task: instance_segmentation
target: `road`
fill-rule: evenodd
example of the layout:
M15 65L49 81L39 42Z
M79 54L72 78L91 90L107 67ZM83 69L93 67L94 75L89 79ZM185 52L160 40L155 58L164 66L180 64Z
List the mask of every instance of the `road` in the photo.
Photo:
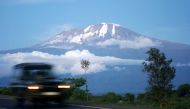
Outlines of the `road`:
M20 107L16 107L15 104L16 103L14 99L12 97L8 96L0 96L0 109L113 109L111 108L102 107L96 106L84 105L70 104L66 104L63 106L59 106L55 104L42 105L34 106L29 102L26 102L24 106Z
M75 104L67 103L63 106L59 106L55 104L51 103L52 104L42 105L34 106L32 103L28 102L26 102L24 106L20 107L16 107L16 102L13 97L9 96L0 95L0 109L155 109L150 107L128 106L124 106L112 104L107 105L105 104L100 105L99 103L99 105L95 104L91 105L79 104Z

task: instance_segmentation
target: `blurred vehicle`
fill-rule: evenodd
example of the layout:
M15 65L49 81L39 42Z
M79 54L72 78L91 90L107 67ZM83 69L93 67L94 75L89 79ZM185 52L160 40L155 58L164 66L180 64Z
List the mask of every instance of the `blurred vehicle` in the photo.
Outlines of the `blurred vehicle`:
M26 101L24 100L29 100L33 102L34 104L39 103L45 103L51 101L53 101L62 104L65 99L67 96L67 94L71 86L68 84L62 81L57 79L54 74L52 69L53 67L52 65L44 63L22 63L14 66L13 71L14 69L13 79L10 85L10 89L13 94L15 95L17 102L18 105L24 105L22 104Z

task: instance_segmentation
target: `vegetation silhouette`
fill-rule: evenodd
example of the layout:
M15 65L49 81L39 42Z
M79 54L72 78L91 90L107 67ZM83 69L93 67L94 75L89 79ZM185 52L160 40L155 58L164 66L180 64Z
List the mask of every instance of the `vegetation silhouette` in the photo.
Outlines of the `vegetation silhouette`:
M155 48L149 48L151 49L147 51L148 56L145 62L143 62L144 68L143 70L148 74L148 85L149 83L148 89L147 87L151 99L155 101L160 103L160 108L166 107L167 105L167 98L172 91L173 86L172 83L171 83L175 76L175 72L176 72L175 68L171 66L172 60L170 59L168 60L163 52L162 54L159 49Z
M86 94L86 99L88 102L89 96L88 97L89 92L87 80L87 74L86 73L89 68L90 62L90 61L82 59L81 62L81 68L84 69L85 73L85 76L86 82L85 86L86 90L85 88Z

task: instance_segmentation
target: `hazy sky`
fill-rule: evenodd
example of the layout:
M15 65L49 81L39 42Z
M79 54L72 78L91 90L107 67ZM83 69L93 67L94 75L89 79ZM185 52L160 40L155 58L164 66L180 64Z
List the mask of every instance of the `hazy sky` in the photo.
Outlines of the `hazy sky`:
M136 32L140 33L160 39L188 44L190 45L190 0L0 0L0 50L19 48L30 46L44 41L58 33L62 30L72 28L78 27L80 28L85 27L91 24L95 24L103 22L111 22L119 24L123 26Z

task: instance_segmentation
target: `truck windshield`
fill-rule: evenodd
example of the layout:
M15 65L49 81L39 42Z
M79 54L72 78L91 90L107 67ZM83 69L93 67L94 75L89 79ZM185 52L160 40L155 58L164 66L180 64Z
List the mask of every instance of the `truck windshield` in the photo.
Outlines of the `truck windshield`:
M48 69L26 69L28 70L23 70L20 78L23 80L33 80L48 79L53 79L54 78L54 74L53 74L52 70Z
M54 78L54 76L51 70L43 69L44 70L41 69L39 70L30 70L30 72L31 72L33 76L32 75L33 79L50 79Z

